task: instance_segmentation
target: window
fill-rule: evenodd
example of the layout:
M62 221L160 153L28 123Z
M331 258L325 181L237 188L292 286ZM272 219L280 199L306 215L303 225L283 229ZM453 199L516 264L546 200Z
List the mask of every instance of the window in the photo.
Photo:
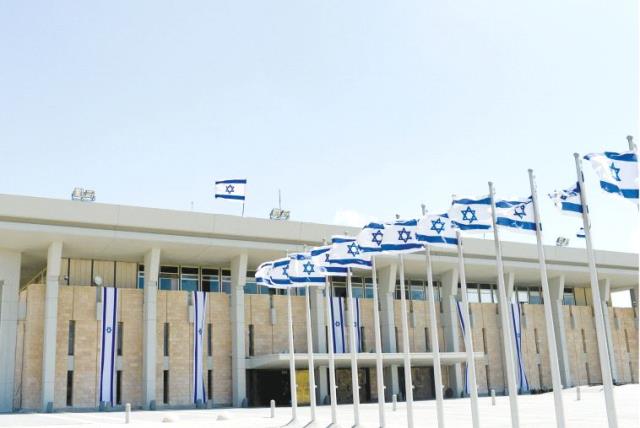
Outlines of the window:
M362 282L362 278L352 278L352 297L357 298L362 298L364 294L363 286Z
M591 383L590 378L590 374L589 365L587 361L585 364L585 368L587 380L587 384L590 385Z
M244 293L247 294L260 294L260 289L259 291L260 286L258 286L255 280L255 272L251 271L247 273L246 278L246 282L244 288Z
M180 289L184 291L198 291L199 273L199 269L196 267L181 267L180 272L181 272L180 279Z
M222 287L222 292L229 294L231 294L231 274L230 270L222 270L222 276L221 281Z
M360 328L360 352L366 352L366 346L365 348L366 343L365 334L365 328L366 327L362 326Z
M213 396L213 379L212 370L208 370L207 373L207 397L211 400Z
M69 357L74 355L75 343L75 320L71 320L69 321L68 332L68 353Z
M587 347L586 342L585 333L584 329L581 329L581 333L582 343L583 353L587 353Z
M537 288L531 288L529 292L529 304L543 304L542 299L540 291L540 289L536 287Z
M626 352L629 353L630 351L629 339L628 336L627 329L624 329L625 342L626 346Z
M169 333L170 335L169 327L169 323L164 323L163 336L163 355L166 357L170 356L169 355Z
M538 368L539 386L540 389L542 389L544 384L543 379L542 369L540 364L538 364L537 368Z
M572 288L566 288L564 289L563 298L563 305L576 305L576 301L574 293Z
M220 292L219 270L215 269L203 268L202 271L202 291L209 292Z
M412 280L411 282L410 280L410 299L413 300L426 300L425 286L423 281L416 281Z
M178 267L174 266L161 266L159 276L159 283L158 288L161 290L179 290L179 282Z
M73 371L67 371L66 393L66 406L70 407L71 406L73 405Z
M336 297L346 297L347 293L346 292L346 283L341 280L333 280L333 296Z
M425 348L426 352L431 352L429 329L430 328L425 327Z
M538 332L537 328L534 328L534 337L536 353L539 354L540 354L539 345L539 341Z
M364 281L364 298L371 299L373 299L374 295L373 290L373 283L372 278L365 278Z
M164 369L163 374L163 403L168 405L169 401L169 371Z
M479 286L480 298L480 302L483 303L493 303L493 297L492 286L488 284L481 284Z
M254 350L254 326L255 325L251 324L249 326L249 348L248 353L249 351L249 356L253 356L255 355Z
M491 384L490 379L490 369L488 365L485 366L486 383L487 387L487 391L490 391L491 388L490 387Z
M529 299L528 290L526 287L517 287L516 290L517 303L529 303Z
M209 323L207 325L207 354L208 356L212 356L212 325L213 324Z
M484 353L488 353L487 341L486 336L486 332L484 326L482 329L482 333L483 351Z
M116 371L116 405L121 405L122 403L122 395L121 397L122 389L122 372L123 371L120 370Z
M140 264L138 265L137 282L137 288L142 289L144 288L144 265Z
M118 322L117 325L116 337L117 341L116 348L117 353L115 353L119 356L123 356L123 322Z
M467 289L467 298L469 303L479 303L480 301L479 295L478 293L477 284L468 284Z

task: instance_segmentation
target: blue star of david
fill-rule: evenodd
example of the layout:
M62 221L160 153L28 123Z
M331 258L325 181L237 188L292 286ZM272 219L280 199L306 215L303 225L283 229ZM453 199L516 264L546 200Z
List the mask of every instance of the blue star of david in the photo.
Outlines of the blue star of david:
M372 242L376 244L378 246L380 246L382 241L383 235L381 231L380 230L376 230L376 232L372 233Z
M621 168L617 168L613 162L612 162L610 166L609 167L612 172L613 176L614 174L614 179L617 181L622 181L619 175L620 169Z
M289 266L284 266L283 269L283 274L284 276L288 276L288 270Z
M461 212L463 216L462 220L464 221L468 221L470 225L473 221L477 221L476 211L470 208L472 207L468 206L467 207L467 208Z
M525 206L524 204L516 207L515 207L514 211L514 215L519 217L521 219L526 216L525 210ZM520 210L520 211L517 210L521 209Z
M402 241L406 244L411 238L411 236L410 232L406 230L407 229L403 227L402 230L398 231L399 237L398 235L398 239Z
M225 191L230 194L233 193L234 193L235 189L233 185L227 185Z
M429 229L434 231L438 234L441 234L442 232L445 228L445 224L446 223L442 222L441 218L437 218L437 220L431 220L433 226Z
M106 330L106 331L109 335L112 331L112 328L111 327L107 327Z
M358 246L355 242L353 242L347 246L349 254L355 257L356 256L360 253Z
M338 321L335 321L334 325L337 327L340 327L341 325L342 324Z
M329 253L327 252L325 255L325 262L328 262L330 257Z
M311 262L308 262L303 265L304 271L304 273L308 274L315 273L314 266Z
M202 328L201 328L199 329L198 330L198 335L200 335L201 337L202 333Z

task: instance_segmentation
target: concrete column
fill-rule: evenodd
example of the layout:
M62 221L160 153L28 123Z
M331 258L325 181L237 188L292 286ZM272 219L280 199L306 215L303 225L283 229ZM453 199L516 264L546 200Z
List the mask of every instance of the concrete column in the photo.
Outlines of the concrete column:
M394 309L394 296L396 281L397 265L395 263L378 270L377 274L379 294L380 310L381 334L382 346L383 352L392 353L397 352L396 345ZM392 366L385 368L385 375L384 384L386 385L385 394L385 399L391 401L393 394L400 395L400 390L397 364Z
M325 302L323 292L323 288L319 287L310 287L310 297L312 328L312 336L314 352L319 353L328 353L327 349L325 319ZM316 395L316 399L318 403L322 404L326 396L329 396L328 379L328 366L319 366L315 372L315 383L317 388Z
M565 326L564 321L563 302L565 279L564 275L549 279L549 288L551 299L551 303L553 314L553 323L557 349L562 384L566 388L572 387L573 385L570 369L569 355L568 351Z
M231 296L230 301L232 352L232 403L234 407L241 407L246 399L246 382L245 327L244 304L244 287L246 283L247 261L247 254L243 253L235 257L231 260Z
M48 406L52 407L54 402L55 380L56 354L57 332L57 316L58 298L59 280L61 268L62 242L54 242L48 247L46 284L45 289L43 343L42 376L42 387L41 394L43 411L47 410Z
M21 253L15 252L0 250L0 351L0 396L0 412L11 412L13 408L14 377L15 371L15 357L18 315L21 260Z
M144 257L144 276L143 329L143 370L142 374L143 402L143 407L148 408L154 408L156 397L156 373L157 351L157 294L161 252L159 248L153 248L146 253Z
M459 317L458 317L456 300L458 289L458 270L454 268L441 275L442 293L442 305L443 311L441 319L443 326L446 345L445 352L458 352L462 350L460 346ZM455 397L459 397L464 390L464 375L462 369L462 364L459 363L449 367L449 385L452 389Z
M610 316L609 315L609 307L611 292L610 282L609 278L599 279L599 285L601 300L601 305L603 313L606 338L607 347L609 356L609 361L612 377L615 384L618 380L617 366L615 358L612 333Z

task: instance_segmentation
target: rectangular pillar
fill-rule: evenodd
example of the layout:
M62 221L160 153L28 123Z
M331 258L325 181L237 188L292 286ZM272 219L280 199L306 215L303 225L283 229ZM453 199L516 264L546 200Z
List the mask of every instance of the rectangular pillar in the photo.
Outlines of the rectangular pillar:
M396 343L394 309L394 297L396 282L397 265L393 263L383 268L379 269L377 273L379 294L380 310L381 335L382 347L383 352L393 353L397 352ZM393 365L384 369L385 376L384 383L387 386L385 390L385 400L390 401L394 393L399 396L400 392L398 372L398 365Z
M61 268L62 246L62 242L54 242L49 245L47 259L47 270L45 290L43 336L42 382L42 408L44 412L50 407L52 410L54 401L56 356L57 330L57 314L59 281Z
M243 253L235 257L231 260L231 296L230 300L232 351L232 405L235 407L242 407L246 400L246 391L245 334L244 301L244 287L246 283L247 261L247 254Z
M443 311L441 321L443 325L446 347L445 352L461 352L459 327L460 323L457 311L458 274L458 270L454 268L441 275L442 293L442 305ZM448 373L449 377L449 386L453 391L455 397L460 397L464 390L464 376L461 362L449 367ZM436 331L432 327L431 331Z
M566 388L572 387L573 383L571 375L564 319L563 302L565 282L565 278L562 274L561 276L549 279L549 288L551 299L551 303L553 314L553 324L556 342L562 384Z
M610 282L609 278L599 279L599 285L601 301L601 305L603 313L607 348L609 356L609 362L613 381L615 384L618 380L617 366L615 358L612 333L608 302L610 302Z
M143 329L143 351L142 358L143 362L142 383L144 408L154 408L156 397L156 385L157 339L156 335L158 278L159 274L161 252L159 248L153 248L146 253L144 257Z
M0 412L11 412L13 408L14 376L15 372L15 355L18 317L21 257L19 252L0 250L0 349L4 350L0 354Z

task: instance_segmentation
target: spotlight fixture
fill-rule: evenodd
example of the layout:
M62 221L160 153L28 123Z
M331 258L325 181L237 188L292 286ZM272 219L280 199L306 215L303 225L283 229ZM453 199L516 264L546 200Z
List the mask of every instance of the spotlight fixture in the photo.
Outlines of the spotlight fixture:
M94 190L84 189L79 187L75 187L77 188L74 188L71 195L71 199L73 200L84 201L88 201L92 202L95 201L96 195Z
M569 242L569 239L561 236L556 239L556 246L560 247L564 247L568 246Z

